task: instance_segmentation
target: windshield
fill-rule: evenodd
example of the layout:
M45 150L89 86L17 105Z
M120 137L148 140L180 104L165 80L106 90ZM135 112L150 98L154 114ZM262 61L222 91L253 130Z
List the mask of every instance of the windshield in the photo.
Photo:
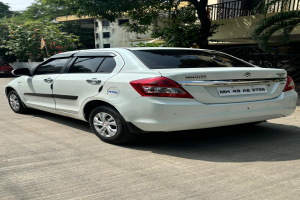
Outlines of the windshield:
M197 50L181 50L163 49L161 50L131 50L148 68L153 69L157 69L180 68L197 68L218 67L255 67L248 63L227 55L220 52L208 52Z

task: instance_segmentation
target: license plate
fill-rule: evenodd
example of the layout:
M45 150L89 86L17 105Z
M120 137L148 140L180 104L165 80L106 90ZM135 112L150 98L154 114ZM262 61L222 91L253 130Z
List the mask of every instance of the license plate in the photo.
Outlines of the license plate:
M220 96L224 96L241 95L259 94L267 93L267 90L265 85L256 85L254 86L242 86L224 87L217 87L217 88L219 95Z

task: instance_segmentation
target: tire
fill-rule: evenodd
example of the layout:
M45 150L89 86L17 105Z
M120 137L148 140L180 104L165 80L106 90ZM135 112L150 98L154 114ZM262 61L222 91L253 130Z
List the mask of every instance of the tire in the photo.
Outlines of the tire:
M129 142L133 140L137 137L137 134L129 131L126 125L126 123L124 119L119 113L116 109L110 106L99 106L92 111L89 118L89 123L92 130L102 141L113 144L121 144ZM104 120L104 125L103 123Z
M20 114L24 114L28 112L29 110L29 108L25 106L21 99L16 91L12 90L14 91L10 91L8 95L8 101L11 108L14 112Z

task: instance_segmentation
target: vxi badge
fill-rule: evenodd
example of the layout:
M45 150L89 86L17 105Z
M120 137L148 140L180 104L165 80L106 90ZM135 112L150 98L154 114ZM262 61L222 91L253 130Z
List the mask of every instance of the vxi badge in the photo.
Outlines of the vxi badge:
M191 76L185 76L185 79L190 79L188 80L195 79L206 79L206 75L195 75Z
M286 76L286 73L278 73L275 75L282 77Z

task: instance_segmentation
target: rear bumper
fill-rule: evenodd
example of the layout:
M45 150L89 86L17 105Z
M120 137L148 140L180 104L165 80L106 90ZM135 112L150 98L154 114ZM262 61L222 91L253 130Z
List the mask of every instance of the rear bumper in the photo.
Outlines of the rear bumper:
M165 131L163 132L173 131L195 129L214 127L262 121L291 115L295 111L298 94L293 90L281 94L281 95L274 99L254 102L233 103L223 104L202 104L195 100L191 99L163 98L141 97L129 102L123 104L119 104L118 108L121 113L128 122L130 122L138 128L144 131Z

